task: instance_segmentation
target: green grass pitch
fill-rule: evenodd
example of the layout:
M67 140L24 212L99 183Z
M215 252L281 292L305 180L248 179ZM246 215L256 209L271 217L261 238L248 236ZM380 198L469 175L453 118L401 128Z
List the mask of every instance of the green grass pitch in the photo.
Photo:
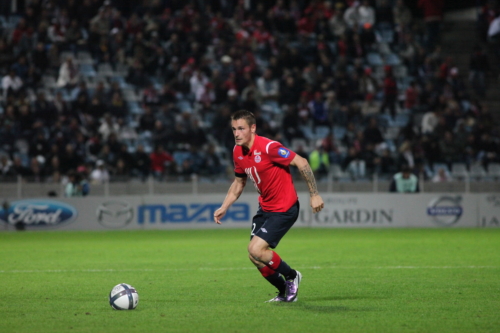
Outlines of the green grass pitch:
M274 296L274 291L247 259L248 230L143 231L83 232L22 232L0 233L0 332L276 332L500 332L500 229L305 229L295 228L287 234L277 249L282 258L304 274L297 303L268 304L263 302ZM115 311L109 306L107 296L112 287L122 282L131 284L139 291L140 300L137 309L132 311Z

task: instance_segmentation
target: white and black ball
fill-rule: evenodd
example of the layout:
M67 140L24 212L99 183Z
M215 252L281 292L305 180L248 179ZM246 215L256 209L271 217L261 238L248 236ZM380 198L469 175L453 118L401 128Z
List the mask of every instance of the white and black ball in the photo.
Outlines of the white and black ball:
M122 283L115 286L111 291L109 295L109 302L112 308L116 310L132 310L136 308L138 304L139 300L139 296L136 289L128 284Z

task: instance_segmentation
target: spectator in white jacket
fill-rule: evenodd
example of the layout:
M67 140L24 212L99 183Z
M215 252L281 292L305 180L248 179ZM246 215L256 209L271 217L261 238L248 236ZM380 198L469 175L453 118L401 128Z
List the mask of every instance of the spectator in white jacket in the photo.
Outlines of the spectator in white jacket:
M208 79L201 71L197 70L193 72L193 74L190 79L190 90L192 95L195 96L199 95L201 93L200 90L203 90L208 82L210 81Z
M337 2L336 5L336 12L329 20L329 26L331 33L337 37L341 36L346 32L347 28L347 24L344 17L343 6L342 4Z
M370 6L368 0L363 0L361 4L358 2L354 2L354 4L345 11L344 15L344 19L348 26L352 29L360 29L364 24L368 23L373 26L375 23L375 12L374 8Z
M107 140L109 136L111 133L115 133L117 135L119 134L120 130L118 123L117 124L108 112L104 116L100 126L98 130L99 134L102 136L103 140Z
M431 110L426 113L423 115L421 126L422 134L431 134L434 132L434 128L437 126L438 122L438 118L435 112L436 111Z
M103 160L97 160L95 169L91 172L90 177L92 185L93 184L103 184L107 182L109 182L110 176L108 171Z
M5 98L10 94L16 94L20 91L23 86L23 83L20 77L16 75L15 71L11 69L8 74L3 77L2 80L2 86L4 97Z
M59 76L57 82L57 86L62 88L66 87L68 88L72 88L76 86L79 80L79 72L77 64L73 61L72 57L68 57L65 61L61 66L59 72Z
M361 5L360 5L358 9L359 17L359 26L361 27L365 25L367 23L371 25L373 27L376 22L376 16L374 8L370 6L369 1L367 0L363 0Z
M273 78L273 74L272 70L268 68L264 72L263 76L257 79L257 87L261 95L264 100L277 100L279 93L279 81Z

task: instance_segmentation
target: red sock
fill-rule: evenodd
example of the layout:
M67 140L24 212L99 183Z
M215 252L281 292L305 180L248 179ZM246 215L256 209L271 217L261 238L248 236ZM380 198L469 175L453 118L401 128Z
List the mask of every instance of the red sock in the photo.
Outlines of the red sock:
M277 253L273 251L273 255L272 258L267 265L270 269L279 273L284 276L287 280L294 279L296 276L296 271L291 268L285 261L283 261Z
M282 261L280 257L276 252L272 251L273 253L272 259L271 259L267 265L269 267L275 271L277 270L281 262Z
M270 268L271 267L265 266L264 267L259 269L259 270L263 277L268 277L276 273L275 272L275 271Z

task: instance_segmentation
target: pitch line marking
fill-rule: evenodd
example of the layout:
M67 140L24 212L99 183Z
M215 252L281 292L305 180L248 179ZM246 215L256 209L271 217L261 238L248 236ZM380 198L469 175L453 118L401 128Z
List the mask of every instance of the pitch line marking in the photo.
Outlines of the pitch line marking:
M189 271L220 271L243 270L255 270L254 267L219 268L202 267L200 268L189 268L167 269L77 269L73 270L69 269L39 270L0 270L0 273L69 273L73 272L84 273L94 273L117 272L166 272ZM298 269L313 269L317 270L328 269L372 269L381 270L386 269L386 270L409 269L499 269L500 266L381 266L369 267L347 266L314 266L310 267L298 267Z

